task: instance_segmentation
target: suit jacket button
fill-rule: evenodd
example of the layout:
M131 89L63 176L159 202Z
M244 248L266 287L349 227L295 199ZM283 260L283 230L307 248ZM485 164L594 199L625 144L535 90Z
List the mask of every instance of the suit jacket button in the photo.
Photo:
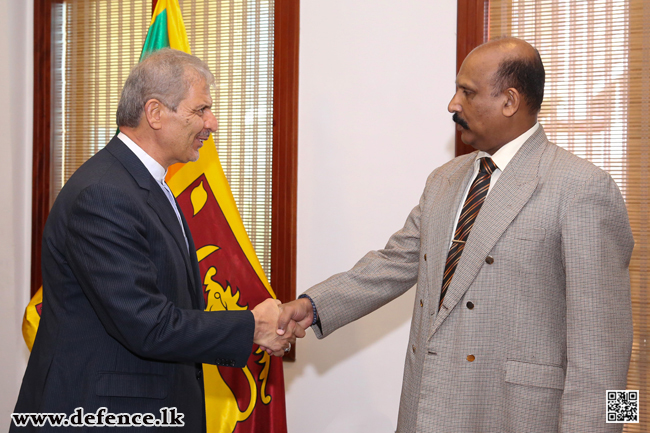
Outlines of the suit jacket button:
M423 307L423 301L424 300L420 299L420 306Z
M485 260L486 263L489 264L493 264L494 262L494 258L491 256L487 256Z
M471 301L466 303L467 308L471 310L472 309L474 308L474 305Z
M202 370L197 370L196 375L197 379L201 380L203 376Z
M475 356L473 355L468 355L467 357L467 361L469 362L473 362L475 360Z
M412 352L415 353L416 352L416 348L415 345L412 345Z

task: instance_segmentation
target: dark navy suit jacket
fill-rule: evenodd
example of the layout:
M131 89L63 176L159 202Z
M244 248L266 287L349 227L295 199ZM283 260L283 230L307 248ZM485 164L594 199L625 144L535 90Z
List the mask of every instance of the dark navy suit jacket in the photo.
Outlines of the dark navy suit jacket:
M250 311L205 312L202 287L194 245L188 226L183 222L189 245L189 254L177 217L163 191L137 157L117 137L79 168L62 189L51 211L44 231L42 263L44 294L42 318L14 412L54 412L71 414L80 406L86 414L104 406L112 413L152 413L158 416L161 407L176 407L184 416L185 428L173 431L201 432L205 430L203 383L201 363L243 367L251 353L255 319ZM13 426L11 431L31 431ZM93 433L104 429L89 428Z

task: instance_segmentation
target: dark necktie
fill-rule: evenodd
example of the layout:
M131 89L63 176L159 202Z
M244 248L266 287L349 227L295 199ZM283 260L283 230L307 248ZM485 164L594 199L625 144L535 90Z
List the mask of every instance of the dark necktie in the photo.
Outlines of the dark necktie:
M441 307L447 290L451 283L455 271L476 218L484 202L488 192L492 173L497 168L493 161L488 157L480 158L480 168L478 173L470 188L459 218L453 240L448 254L443 277L443 281L438 310Z

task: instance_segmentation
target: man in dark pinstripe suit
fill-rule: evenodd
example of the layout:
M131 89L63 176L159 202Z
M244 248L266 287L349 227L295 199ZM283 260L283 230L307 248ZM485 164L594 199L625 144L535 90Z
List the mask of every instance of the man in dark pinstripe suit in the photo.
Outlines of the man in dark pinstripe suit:
M104 407L111 413L158 413L162 407L174 407L184 415L184 431L195 432L205 430L202 363L243 368L254 344L262 344L280 356L296 337L278 338L275 330L280 308L271 298L250 311L205 312L195 247L185 220L164 180L166 170L172 163L195 161L204 140L218 127L211 109L210 89L214 79L204 62L190 55L170 49L157 51L135 67L125 84L116 116L121 131L108 145L80 167L63 188L52 209L44 231L43 250L44 307L39 328L14 412L27 413L71 413L80 406L86 414ZM11 431L30 431L13 425ZM295 328L297 334L304 335L303 329Z

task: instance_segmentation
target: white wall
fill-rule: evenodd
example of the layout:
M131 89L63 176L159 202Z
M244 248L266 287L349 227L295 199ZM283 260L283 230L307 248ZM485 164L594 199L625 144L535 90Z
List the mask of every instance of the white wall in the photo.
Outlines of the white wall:
M298 293L336 273L349 269L368 250L383 247L391 234L402 226L409 212L418 202L427 176L432 170L453 157L453 123L446 107L454 92L456 40L456 1L386 0L303 0L301 5L300 62L298 226ZM289 433L395 432L406 347L414 294L412 290L406 295L319 342L311 331L298 345L296 363L285 363Z
M0 106L2 110L0 117L0 153L2 162L0 172L0 277L0 397L0 429L8 428L11 413L14 407L28 356L28 352L22 338L21 330L22 314L29 299L29 286L31 207L32 135L33 105L32 101L33 53L33 1L0 0L0 92Z
M400 228L411 208L418 202L427 174L453 156L453 125L445 108L454 90L456 37L456 1L386 0L302 0L301 7L298 244L298 292L353 265L366 251L382 247L393 232ZM405 350L413 300L412 291L382 309L318 342L310 330L307 338L299 343L297 363L285 365L289 429L291 433L310 432L391 432L395 430ZM33 5L31 1L0 0L0 106L4 107L0 122L0 154L3 158L0 187L0 282L0 429L8 425L28 355L20 331L23 309L28 301L31 204L31 173Z

